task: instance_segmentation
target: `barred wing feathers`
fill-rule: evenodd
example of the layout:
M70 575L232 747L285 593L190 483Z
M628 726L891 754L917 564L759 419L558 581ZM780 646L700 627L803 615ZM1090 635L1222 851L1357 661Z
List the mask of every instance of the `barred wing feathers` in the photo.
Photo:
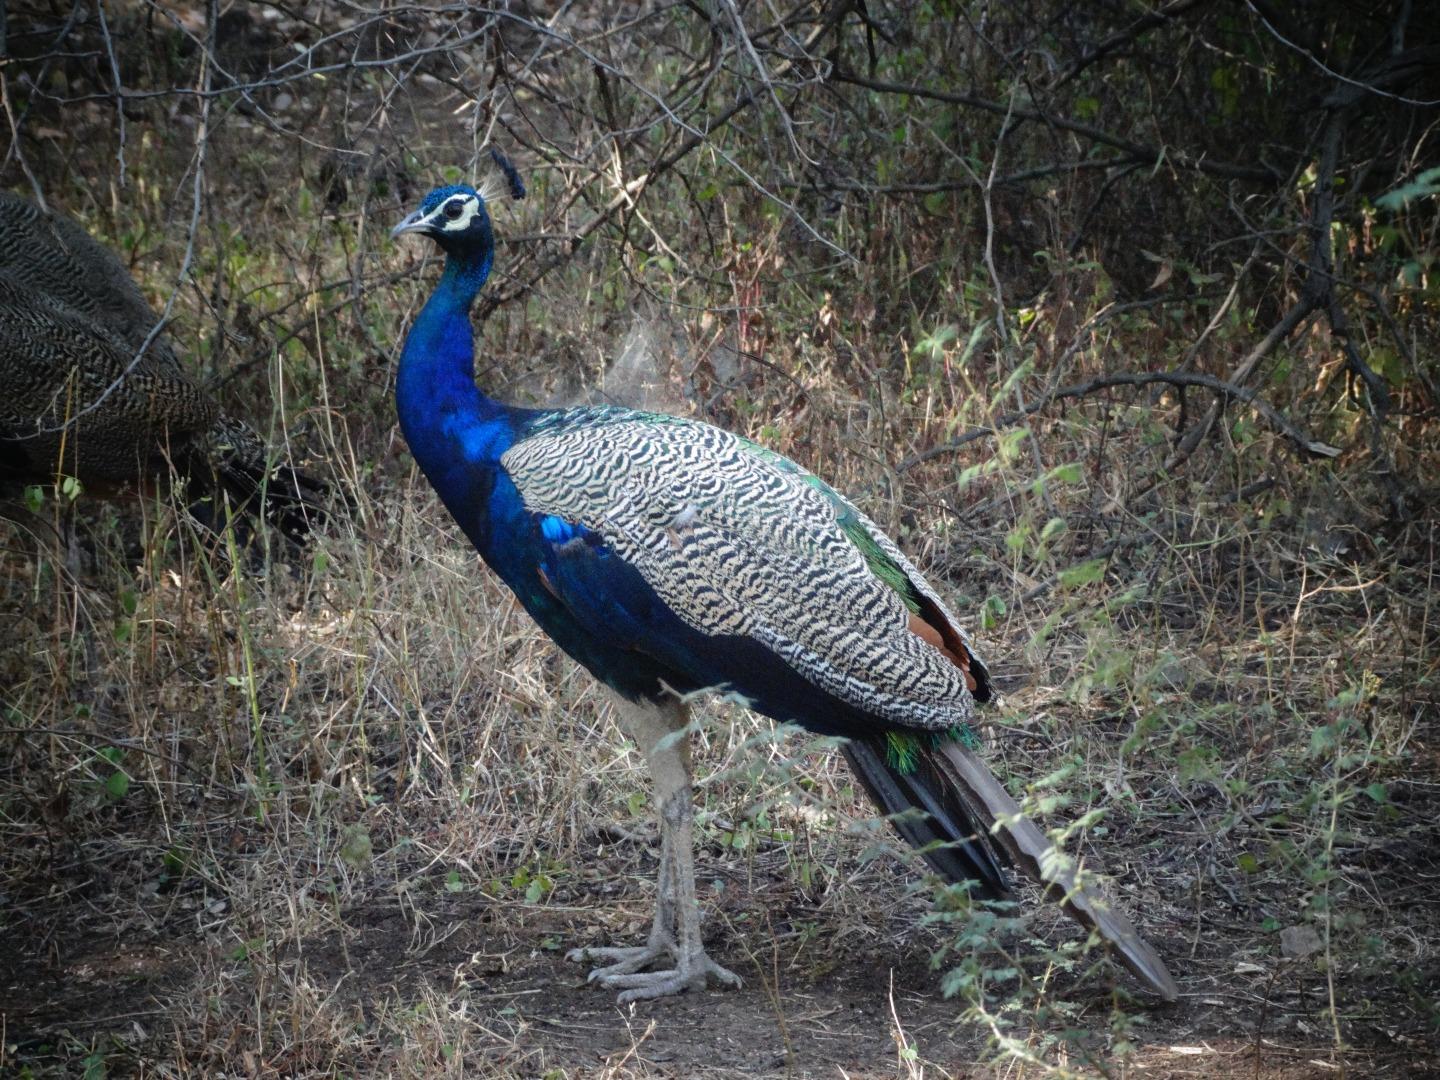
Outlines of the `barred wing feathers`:
M937 597L883 533L848 502L790 461L710 425L619 410L576 410L548 419L501 458L528 511L573 522L600 536L612 552L637 572L672 612L690 627L707 635L738 635L762 644L816 686L879 720L910 729L945 730L967 720L973 708L964 670L912 628L911 603L945 619L945 634L964 641Z
M0 376L7 392L0 399L0 489L47 480L59 472L75 475L102 493L117 493L138 483L142 487L171 464L206 488L221 485L237 507L253 505L293 538L302 539L326 516L328 485L272 457L264 440L244 422L228 415L184 372L167 336L155 332L158 319L119 259L71 219L43 212L24 198L0 192ZM219 508L195 505L196 512L215 520Z

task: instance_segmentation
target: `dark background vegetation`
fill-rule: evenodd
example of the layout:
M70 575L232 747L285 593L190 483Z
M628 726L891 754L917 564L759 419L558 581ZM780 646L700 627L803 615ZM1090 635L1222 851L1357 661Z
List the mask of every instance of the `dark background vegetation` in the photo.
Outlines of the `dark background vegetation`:
M1300 1076L1433 1070L1440 980L1436 564L1440 18L1423 2L696 0L687 3L41 2L0 4L0 181L81 221L131 267L199 377L297 457L356 493L356 515L302 556L277 541L262 569L161 501L108 504L44 492L41 516L79 528L80 566L35 527L0 523L0 1074L556 1076L1111 1074ZM434 183L483 179L492 145L518 162L531 196L494 207L502 247L477 338L482 384L506 401L621 401L694 415L758 438L849 490L953 599L999 671L1006 700L984 732L990 760L1069 843L1107 871L1185 990L1172 1009L1126 998L1048 912L949 914L867 814L830 755L718 705L702 734L702 877L713 948L748 986L622 1012L560 960L565 945L642 932L651 868L639 767L586 678L547 646L475 560L417 474L396 431L390 395L398 344L436 269L419 246L392 246L387 231Z

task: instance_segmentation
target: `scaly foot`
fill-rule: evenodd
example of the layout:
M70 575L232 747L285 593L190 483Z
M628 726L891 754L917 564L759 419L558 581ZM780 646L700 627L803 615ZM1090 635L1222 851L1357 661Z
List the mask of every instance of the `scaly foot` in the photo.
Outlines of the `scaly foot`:
M723 985L738 987L743 983L738 976L712 961L702 949L690 956L681 955L672 944L667 942L632 948L598 947L573 949L567 955L567 959L577 962L600 960L613 962L590 972L587 981L621 991L617 999L620 1004L678 994L686 990L703 990L710 978ZM676 963L673 968L647 972L642 970L663 958Z
M615 976L633 974L651 966L658 961L673 959L676 947L668 941L637 947L581 947L570 950L566 955L568 962L585 963L597 961L609 962L606 966L596 967L588 974L587 983Z
M591 979L610 989L621 989L617 1002L621 1004L673 995L688 990L704 990L710 977L724 985L739 987L742 980L733 973L710 960L702 951L697 957L681 957L675 969L626 974L592 973Z

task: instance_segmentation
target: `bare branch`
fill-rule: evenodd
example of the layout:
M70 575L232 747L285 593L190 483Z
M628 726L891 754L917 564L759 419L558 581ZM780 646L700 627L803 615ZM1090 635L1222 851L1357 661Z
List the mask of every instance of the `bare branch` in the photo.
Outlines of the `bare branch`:
M1002 429L1014 426L1058 400L1084 397L1104 389L1123 386L1134 387L1161 384L1183 387L1202 387L1249 405L1273 428L1305 453L1316 457L1333 458L1341 454L1342 450L1311 437L1288 420L1253 391L1206 374L1191 372L1132 372L1107 374L1051 391L1017 411L1003 415L992 424L971 429L938 445L905 458L895 466L896 473L903 473L923 463L960 449L972 442L995 435Z
M970 107L1002 116L1010 115L1047 124L1123 151L1138 158L1156 163L1167 162L1178 167L1224 178L1249 181L1272 185L1281 178L1272 170L1214 162L1204 158L1195 158L1183 152L1147 146L1112 134L1089 124L1052 116L1036 109L1018 108L1011 111L1007 105L968 94L870 78L837 69L831 73L830 80L854 85L882 93L917 97Z
M1146 32L1196 8L1212 1L1210 0L1172 0L1168 4L1137 19L1126 28L1103 41L1073 63L1051 86L1052 91L1060 89L1089 67L1119 49L1133 42Z

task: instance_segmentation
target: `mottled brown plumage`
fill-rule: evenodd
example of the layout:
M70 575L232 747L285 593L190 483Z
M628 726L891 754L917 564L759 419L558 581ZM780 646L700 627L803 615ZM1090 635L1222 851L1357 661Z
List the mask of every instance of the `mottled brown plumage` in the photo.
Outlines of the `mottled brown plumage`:
M234 507L259 512L290 536L303 539L321 516L326 486L283 462L275 462L264 441L246 423L226 414L183 370L155 315L118 259L74 222L13 195L0 192L0 494L73 475L91 493L107 496L147 490L158 479L176 475L192 482L198 495L227 496Z

